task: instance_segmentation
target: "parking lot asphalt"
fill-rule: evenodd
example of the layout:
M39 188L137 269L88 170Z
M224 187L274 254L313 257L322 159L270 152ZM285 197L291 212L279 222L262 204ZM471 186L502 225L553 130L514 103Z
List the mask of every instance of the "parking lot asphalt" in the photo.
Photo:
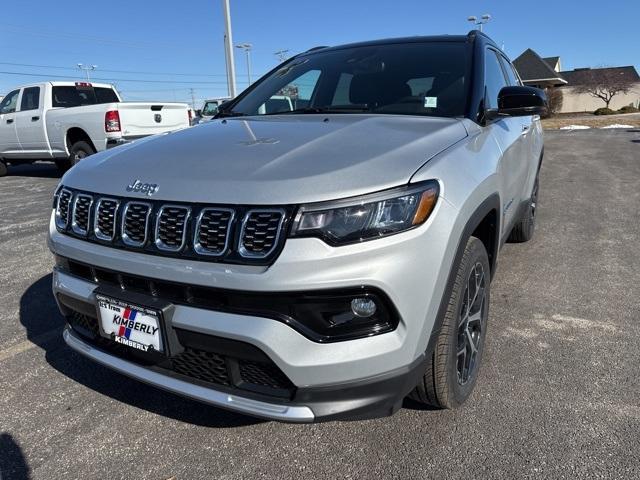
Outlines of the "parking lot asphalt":
M497 277L493 281L489 331L479 382L468 404L455 411L424 411L409 401L394 417L358 422L292 425L263 421L209 407L144 385L89 362L66 347L60 336L64 324L50 292L52 258L45 243L52 193L59 179L54 166L46 164L10 168L10 176L0 179L0 479L104 478L108 479L405 478L640 478L640 130L546 132L546 154L541 175L541 196L536 236L528 244L507 244L501 252Z

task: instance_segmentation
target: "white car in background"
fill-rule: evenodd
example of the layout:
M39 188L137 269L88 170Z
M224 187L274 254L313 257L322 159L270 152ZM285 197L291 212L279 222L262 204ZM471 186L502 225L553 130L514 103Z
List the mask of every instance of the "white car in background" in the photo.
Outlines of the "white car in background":
M220 105L230 100L230 97L222 97L218 98L214 98L205 100L204 104L200 113L200 121L209 121L218 113L218 109Z
M30 163L37 160L53 160L60 170L66 170L83 158L97 152L147 136L187 128L191 123L187 104L158 102L123 102L115 88L108 84L94 84L86 82L44 82L20 87L8 93L0 103L0 176L6 174L6 164Z

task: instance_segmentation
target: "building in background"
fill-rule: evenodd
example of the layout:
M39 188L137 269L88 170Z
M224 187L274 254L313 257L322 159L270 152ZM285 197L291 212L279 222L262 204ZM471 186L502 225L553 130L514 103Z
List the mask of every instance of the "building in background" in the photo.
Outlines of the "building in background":
M554 92L562 94L561 104L556 113L592 112L599 108L605 107L605 101L595 97L584 91L586 85L596 83L605 83L613 81L629 84L629 91L625 93L618 93L611 100L609 107L613 110L618 110L626 106L640 107L640 78L634 66L598 68L579 68L569 71L562 71L561 57L553 57L543 58L532 49L528 49L513 61L524 84L545 89L559 89Z

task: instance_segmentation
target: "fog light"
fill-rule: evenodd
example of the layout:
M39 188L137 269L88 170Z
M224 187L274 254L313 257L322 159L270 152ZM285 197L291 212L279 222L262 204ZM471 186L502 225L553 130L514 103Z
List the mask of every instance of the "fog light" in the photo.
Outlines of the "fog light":
M351 309L354 315L361 317L369 317L375 314L377 308L375 303L372 299L366 298L356 298L351 301Z

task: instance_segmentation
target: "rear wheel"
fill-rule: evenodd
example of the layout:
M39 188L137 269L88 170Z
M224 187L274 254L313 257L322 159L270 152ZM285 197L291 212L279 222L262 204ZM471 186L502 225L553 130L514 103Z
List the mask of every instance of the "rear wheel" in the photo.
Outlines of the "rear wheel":
M468 241L458 269L445 316L439 332L433 332L437 336L434 349L428 361L426 372L410 397L430 407L443 408L457 408L469 397L476 383L482 356L487 327L490 293L490 269L486 249L479 239L471 237Z
M55 161L57 168L64 172L75 165L83 159L95 153L95 151L92 146L88 143L84 141L78 141L71 146L70 151L69 157L66 159L59 159Z
M3 162L5 161L0 160L0 177L2 177L6 175L8 170L7 167L7 165Z
M539 174L537 174L535 180L531 196L528 204L520 220L515 225L509 236L508 241L514 243L520 243L529 241L533 236L535 228L536 212L538 199L539 185Z

